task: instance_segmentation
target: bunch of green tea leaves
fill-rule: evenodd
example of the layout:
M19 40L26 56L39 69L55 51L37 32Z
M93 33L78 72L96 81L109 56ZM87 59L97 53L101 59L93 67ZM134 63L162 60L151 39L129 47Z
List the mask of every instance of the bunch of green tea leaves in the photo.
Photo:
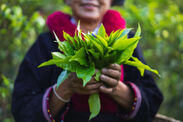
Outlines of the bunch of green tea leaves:
M42 63L39 67L51 65L55 65L65 70L61 74L58 78L57 83L58 87L68 76L69 72L76 72L78 78L81 78L83 81L83 87L89 82L94 74L96 80L99 81L99 77L101 73L100 70L110 64L116 63L121 65L122 64L130 65L137 67L140 72L141 76L143 76L146 69L158 75L159 74L157 70L152 69L148 66L142 63L137 58L132 56L135 48L136 48L140 38L141 29L139 25L137 31L133 38L128 38L128 33L132 30L130 29L117 30L109 35L107 35L106 31L103 25L101 25L96 36L91 33L85 34L80 30L80 26L78 23L76 34L72 37L63 31L63 35L66 41L61 42L54 32L57 44L58 42L58 47L61 52L52 52L52 56L53 58L46 62ZM91 114L89 119L91 119L98 115L100 111L100 99L98 94L90 95L89 100L88 99ZM98 69L98 72L95 70Z

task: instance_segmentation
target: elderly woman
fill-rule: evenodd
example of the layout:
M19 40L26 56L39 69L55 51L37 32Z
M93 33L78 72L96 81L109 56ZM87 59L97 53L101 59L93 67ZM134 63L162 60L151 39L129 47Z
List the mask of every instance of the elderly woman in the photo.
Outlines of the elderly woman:
M13 92L12 111L16 122L43 122L50 121L78 122L87 122L90 114L88 104L88 97L90 94L99 93L101 101L101 110L98 116L91 120L91 122L128 122L151 122L162 101L162 95L149 72L145 72L144 77L141 77L138 71L135 67L126 66L126 65L121 66L116 64L112 64L102 69L102 74L100 77L100 82L96 82L94 78L84 87L82 85L82 80L76 77L75 73L71 73L67 79L55 90L55 86L57 79L62 70L55 66L51 66L42 68L37 68L38 65L50 59L51 59L51 52L58 51L56 42L54 44L54 37L52 32L55 31L61 41L64 41L63 34L63 30L71 35L74 35L76 28L76 23L80 20L82 31L86 33L89 32L97 33L100 24L103 23L108 34L116 30L125 28L125 20L121 17L119 13L113 10L109 10L112 5L122 5L124 0L64 0L72 8L72 16L60 12L56 12L50 15L47 19L47 25L50 31L51 32L44 33L39 36L37 40L28 52L20 67L18 76L17 76ZM143 62L144 62L140 49L137 47L133 55L138 58ZM130 34L129 38L134 35Z

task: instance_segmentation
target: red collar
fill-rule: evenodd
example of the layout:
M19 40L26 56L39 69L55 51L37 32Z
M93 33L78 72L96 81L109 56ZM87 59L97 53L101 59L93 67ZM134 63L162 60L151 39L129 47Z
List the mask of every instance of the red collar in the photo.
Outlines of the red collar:
M63 41L64 40L63 35L63 31L64 31L73 36L74 36L75 31L76 29L76 25L72 24L70 20L71 18L71 16L67 14L60 12L62 11L58 11L48 16L47 21L47 25L50 31L51 32L55 31L55 32L61 41ZM103 23L106 29L107 34L109 34L113 31L115 31L119 29L124 29L126 27L126 23L124 19L121 17L120 13L114 10L108 10L104 16L103 19L102 23Z

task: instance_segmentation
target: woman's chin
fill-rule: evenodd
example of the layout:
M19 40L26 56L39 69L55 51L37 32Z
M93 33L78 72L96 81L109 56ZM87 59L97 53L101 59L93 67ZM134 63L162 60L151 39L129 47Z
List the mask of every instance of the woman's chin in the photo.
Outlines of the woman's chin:
M96 21L101 19L101 16L97 15L99 14L93 13L86 13L88 14L84 13L86 14L80 14L79 18L84 20L91 21Z
M100 21L101 17L102 18L106 11L104 10L101 11L99 8L95 7L87 7L89 8L85 7L76 7L78 8L73 8L74 16L80 20L83 19L81 20L86 20L91 22L92 21Z

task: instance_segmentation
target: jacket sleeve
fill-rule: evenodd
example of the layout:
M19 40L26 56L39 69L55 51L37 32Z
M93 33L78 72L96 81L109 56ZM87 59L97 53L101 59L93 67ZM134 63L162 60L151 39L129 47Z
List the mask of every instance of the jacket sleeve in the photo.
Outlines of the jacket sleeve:
M139 109L135 117L131 120L129 121L138 122L151 122L153 119L158 110L161 103L162 103L163 97L162 93L161 93L156 84L151 73L149 71L145 71L144 75L145 76L141 77L140 73L137 69L137 68L130 66L124 65L124 81L129 81L133 83L139 88L141 95L141 104ZM145 64L146 64L143 58L142 53L140 49L139 45L138 45L134 52L134 56L138 58L140 60Z
M54 84L56 80L57 77L61 71L53 66L38 68L38 64L39 65L43 62L49 60L51 57L51 52L53 51L57 51L56 44L52 42L52 37L50 33L45 33L40 35L36 41L30 49L26 55L19 69L19 72L15 81L12 99L12 111L15 121L20 122L31 122L35 121L44 122L46 121L42 111L42 102L43 96L47 88ZM52 72L57 72L55 73L54 73L54 77Z

